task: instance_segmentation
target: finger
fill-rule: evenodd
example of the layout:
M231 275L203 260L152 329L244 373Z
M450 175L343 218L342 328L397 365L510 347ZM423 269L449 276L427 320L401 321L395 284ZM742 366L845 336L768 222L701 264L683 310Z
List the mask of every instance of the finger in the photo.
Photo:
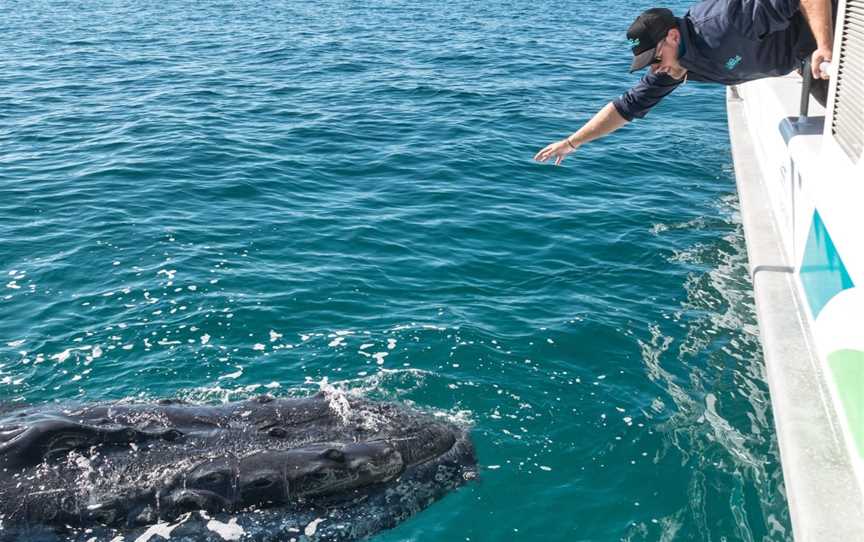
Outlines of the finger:
M562 161L564 156L558 155L556 159L555 164L557 167Z

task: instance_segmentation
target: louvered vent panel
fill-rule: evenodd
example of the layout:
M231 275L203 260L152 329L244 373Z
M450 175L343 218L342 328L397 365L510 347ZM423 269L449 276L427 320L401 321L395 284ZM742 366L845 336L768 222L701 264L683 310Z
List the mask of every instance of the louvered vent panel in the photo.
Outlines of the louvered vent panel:
M838 37L841 41L840 54L837 64L837 84L834 104L832 130L834 138L855 163L861 157L864 146L864 0L846 0L846 7Z

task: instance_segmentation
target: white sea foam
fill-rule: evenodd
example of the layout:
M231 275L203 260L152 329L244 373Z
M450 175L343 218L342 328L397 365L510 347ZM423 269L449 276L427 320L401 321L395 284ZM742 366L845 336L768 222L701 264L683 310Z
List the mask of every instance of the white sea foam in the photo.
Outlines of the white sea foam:
M319 390L324 393L331 411L338 416L343 423L348 423L351 412L351 407L344 392L329 384L328 380L325 376L319 383Z
M51 359L53 359L58 362L62 362L66 361L69 357L71 353L71 349L67 349L63 351L52 356L51 355Z
M242 526L238 525L236 518L230 518L227 524L211 518L206 525L209 530L218 534L223 540L230 541L234 541L239 540L246 533Z
M324 521L324 518L317 518L311 522L306 526L304 530L304 534L308 537L314 536L317 530L319 524Z
M153 536L158 536L164 539L170 539L171 532L183 522L179 522L175 524L163 523L159 523L150 527L134 541L137 542L149 542Z
M177 271L175 270L160 269L157 273L157 275L166 275L169 281L173 281L175 275Z
M448 411L437 411L433 412L433 416L445 419L450 422L462 426L466 426L473 425L473 414L470 410L454 408Z
M243 367L241 366L237 366L238 370L236 372L223 375L218 377L219 380L228 379L236 379L240 377L243 373Z

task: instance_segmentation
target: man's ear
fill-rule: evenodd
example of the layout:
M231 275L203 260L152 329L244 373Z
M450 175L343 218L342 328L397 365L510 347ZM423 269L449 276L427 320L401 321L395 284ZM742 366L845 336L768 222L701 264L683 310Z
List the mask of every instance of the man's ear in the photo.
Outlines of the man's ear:
M679 45L681 36L680 35L680 31L676 28L671 28L667 33L666 40L671 44L676 46Z

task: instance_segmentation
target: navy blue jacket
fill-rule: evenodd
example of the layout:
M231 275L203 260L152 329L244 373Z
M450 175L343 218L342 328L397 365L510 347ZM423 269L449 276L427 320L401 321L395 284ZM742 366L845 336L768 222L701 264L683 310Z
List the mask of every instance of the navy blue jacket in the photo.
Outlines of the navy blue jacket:
M704 0L692 7L678 22L682 40L680 64L688 70L687 80L708 82L731 85L766 77L785 75L800 66L800 61L816 48L815 41L799 8L799 0ZM650 109L683 82L665 74L655 74L649 70L636 85L613 102L618 112L628 121L645 116Z

